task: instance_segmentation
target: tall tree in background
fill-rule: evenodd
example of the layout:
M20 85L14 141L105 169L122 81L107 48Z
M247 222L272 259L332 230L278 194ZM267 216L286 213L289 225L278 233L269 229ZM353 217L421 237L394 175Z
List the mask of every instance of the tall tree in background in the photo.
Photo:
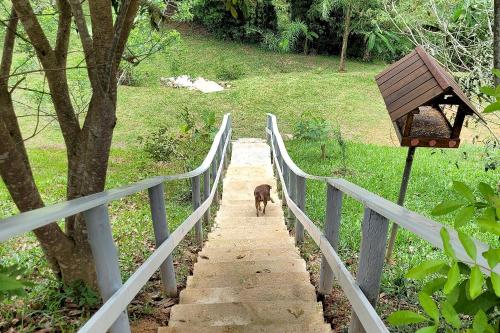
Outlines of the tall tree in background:
M116 122L117 70L141 0L122 0L118 5L117 14L114 19L112 2L108 0L93 0L85 3L88 8L83 8L80 0L55 0L54 18L57 22L57 31L54 37L48 32L29 0L12 0L12 11L9 18L2 22L5 29L0 78L0 174L19 210L23 212L42 207L44 203L35 182L12 101L11 95L18 82L9 86L16 37L32 46L41 66L40 71L48 85L51 99L66 147L68 167L67 182L67 199L73 199L104 190L113 130ZM82 280L89 285L95 286L95 268L87 238L85 224L81 215L66 219L64 231L55 223L36 229L34 232L54 272L66 282ZM81 125L71 99L68 79L67 60L71 38L77 36L72 31L72 20L77 31L79 42L82 46L87 75L92 91L85 118Z
M365 7L369 7L370 1L362 0L320 0L318 4L323 19L328 19L331 13L335 9L342 10L344 19L343 24L342 43L340 55L339 72L345 72L346 68L345 64L346 62L348 44L348 40L353 28L353 13L359 15Z

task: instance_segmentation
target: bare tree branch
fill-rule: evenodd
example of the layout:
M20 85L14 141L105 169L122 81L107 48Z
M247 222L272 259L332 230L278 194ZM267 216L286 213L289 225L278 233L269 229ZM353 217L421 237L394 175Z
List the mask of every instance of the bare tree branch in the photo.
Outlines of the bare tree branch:
M93 89L95 93L99 93L103 91L103 88L100 83L96 57L92 38L89 32L81 4L79 0L69 0L71 5L72 10L76 25L78 29L84 52L87 65L87 69L90 81Z

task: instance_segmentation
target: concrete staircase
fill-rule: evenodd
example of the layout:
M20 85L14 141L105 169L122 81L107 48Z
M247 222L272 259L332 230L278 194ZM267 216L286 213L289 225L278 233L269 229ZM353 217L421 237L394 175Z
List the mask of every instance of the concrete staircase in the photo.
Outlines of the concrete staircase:
M158 333L271 333L316 333L331 332L330 326L324 323L322 305L317 302L314 288L310 282L306 266L286 228L281 203L276 192L276 181L273 175L268 146L264 141L257 139L241 139L233 143L232 159L223 182L223 196L220 208L217 214L213 231L208 236L208 240L198 256L198 261L194 266L194 275L187 278L187 288L180 293L180 303L172 308L169 327L160 328ZM271 195L275 203L268 203L265 216L256 217L253 193L254 188L261 184L269 184L273 187Z

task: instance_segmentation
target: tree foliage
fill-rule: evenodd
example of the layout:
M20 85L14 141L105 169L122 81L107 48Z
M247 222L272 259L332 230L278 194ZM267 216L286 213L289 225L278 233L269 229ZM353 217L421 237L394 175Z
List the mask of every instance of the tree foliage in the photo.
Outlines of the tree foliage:
M386 2L385 7L390 18L398 32L404 36L415 45L421 45L457 77L462 87L471 95L478 95L479 87L492 82L493 78L491 71L493 67L493 11L492 0L456 0L452 1L436 0L404 1L395 1L391 0Z

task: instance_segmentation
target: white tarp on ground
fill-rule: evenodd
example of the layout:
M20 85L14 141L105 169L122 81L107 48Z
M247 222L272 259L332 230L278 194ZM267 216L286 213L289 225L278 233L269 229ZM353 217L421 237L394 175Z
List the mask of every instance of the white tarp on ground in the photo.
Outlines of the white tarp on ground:
M194 80L186 75L181 75L183 76L164 78L160 78L160 83L165 86L177 88L186 88L190 90L198 90L204 93L218 92L224 90L222 86L217 83L213 81L207 80L201 77L197 78Z

